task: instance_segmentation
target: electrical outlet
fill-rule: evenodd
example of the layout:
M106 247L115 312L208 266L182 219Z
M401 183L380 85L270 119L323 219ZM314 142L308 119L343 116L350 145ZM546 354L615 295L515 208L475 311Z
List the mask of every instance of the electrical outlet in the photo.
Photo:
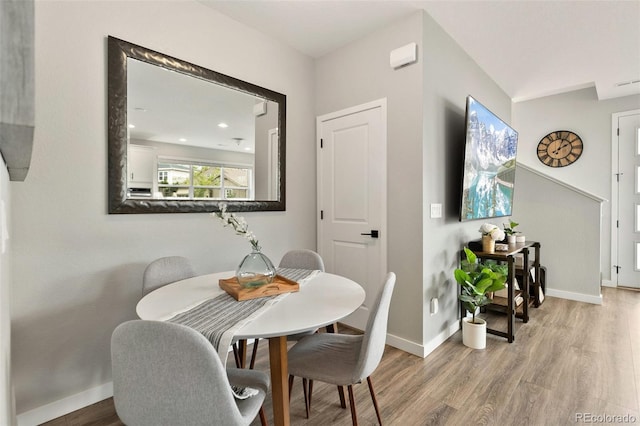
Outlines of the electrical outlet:
M438 305L438 299L436 298L432 298L431 301L431 314L432 316L438 313L439 306Z

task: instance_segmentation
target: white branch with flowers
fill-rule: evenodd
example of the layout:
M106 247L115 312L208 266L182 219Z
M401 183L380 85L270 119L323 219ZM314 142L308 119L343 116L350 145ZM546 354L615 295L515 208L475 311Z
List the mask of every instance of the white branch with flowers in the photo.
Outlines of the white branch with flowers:
M255 288L272 282L277 273L276 269L270 259L261 252L261 248L257 239L253 232L249 231L247 222L243 217L227 212L227 203L220 203L220 211L211 213L212 216L220 219L223 223L225 227L229 226L233 228L236 234L240 235L247 239L251 244L253 248L252 252L246 255L236 270L236 277L240 285L245 288Z
M248 224L243 216L237 216L233 213L227 212L227 203L219 203L220 211L211 213L212 216L220 219L223 223L225 227L231 226L238 235L241 235L247 239L256 251L262 250L254 233L248 230Z

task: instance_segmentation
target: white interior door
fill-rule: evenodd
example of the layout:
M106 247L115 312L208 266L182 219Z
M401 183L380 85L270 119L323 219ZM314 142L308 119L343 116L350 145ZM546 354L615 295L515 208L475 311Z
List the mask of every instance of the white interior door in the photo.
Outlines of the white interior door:
M362 307L342 322L359 329L365 329L369 311L387 271L386 246L386 99L318 117L317 121L318 143L318 202L321 213L318 228L318 251L322 255L327 271L347 277L362 285L367 295Z
M618 169L617 173L618 179L618 215L612 219L617 221L617 261L614 265L613 276L617 272L617 286L640 288L640 114L619 116L618 121L619 134L618 139Z

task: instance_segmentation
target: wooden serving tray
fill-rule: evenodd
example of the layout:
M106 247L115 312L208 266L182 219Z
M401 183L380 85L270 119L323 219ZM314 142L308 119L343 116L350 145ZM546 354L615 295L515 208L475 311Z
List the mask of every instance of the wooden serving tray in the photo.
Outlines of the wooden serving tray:
M296 282L279 275L276 275L272 283L257 287L249 288L245 288L240 285L235 277L219 280L219 286L238 301L240 301L281 294L291 292L295 292L299 291L299 284Z

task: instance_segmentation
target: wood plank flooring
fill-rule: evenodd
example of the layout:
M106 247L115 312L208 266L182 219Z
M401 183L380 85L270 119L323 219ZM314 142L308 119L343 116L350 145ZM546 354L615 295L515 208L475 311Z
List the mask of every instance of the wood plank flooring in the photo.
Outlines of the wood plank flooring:
M548 297L540 308L531 310L529 323L516 322L516 340L509 345L504 338L488 335L486 350L472 350L462 345L460 331L424 359L387 346L382 362L372 377L384 422L389 425L561 425L584 423L576 416L632 416L640 425L640 291L603 288L604 304L600 306ZM295 380L291 404L291 425L351 425L350 411L340 408L336 387L315 383L310 420L306 419L300 379ZM111 426L122 425L115 412L111 398L47 423L46 426ZM354 387L359 422L363 425L377 424L366 384ZM267 346L265 341L260 347L256 369L268 369ZM271 419L271 405L268 399L266 406L267 416ZM615 424L615 418L610 417L606 423ZM503 318L492 317L493 324Z

